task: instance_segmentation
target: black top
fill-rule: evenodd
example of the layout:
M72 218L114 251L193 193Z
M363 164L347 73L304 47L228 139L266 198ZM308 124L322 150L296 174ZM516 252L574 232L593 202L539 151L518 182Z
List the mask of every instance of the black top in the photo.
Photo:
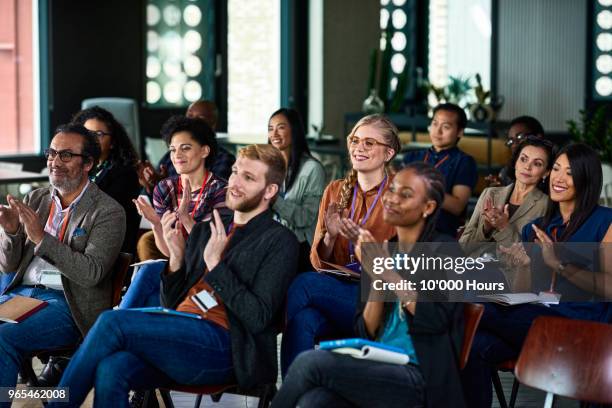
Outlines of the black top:
M277 355L276 338L285 297L290 283L296 273L299 244L293 233L272 218L272 211L268 210L252 219L245 225L235 230L220 263L206 274L205 278L222 300L228 314L235 377L240 386L247 389L259 385L277 382ZM162 273L161 301L165 306L175 308L185 297L189 289L201 279L205 270L203 251L210 235L209 222L197 223L188 238L183 266L173 274ZM232 219L224 219L224 225L229 225Z
M103 192L107 194L120 204L124 208L126 215L126 231L124 241L120 251L135 254L137 237L140 221L140 217L132 200L138 197L141 188L138 181L138 175L135 166L126 165L116 162L109 163L98 166L98 173L91 178Z
M451 407L464 408L465 404L460 376L459 361L463 339L464 327L464 309L462 303L440 302L417 302L414 316L406 312L409 331L419 363L419 367L426 383L425 390L427 407ZM363 313L366 303L362 301L361 289L371 287L369 276L363 272L357 302L357 309L354 328L357 336L367 339L373 339L368 335L363 317ZM450 238L442 234L436 234L429 242L449 242ZM395 303L386 302L384 314L385 318L389 316ZM384 328L384 322L381 322L380 328Z

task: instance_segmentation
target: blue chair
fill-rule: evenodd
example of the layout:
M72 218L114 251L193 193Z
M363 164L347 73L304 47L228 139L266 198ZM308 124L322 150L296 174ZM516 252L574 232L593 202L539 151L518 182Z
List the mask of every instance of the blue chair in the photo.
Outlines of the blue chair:
M107 97L101 97L99 98L92 98L83 100L81 106L82 109L90 108L97 105L104 109L108 110L125 128L137 152L142 154L141 145L140 128L138 112L138 106L136 100L127 98Z

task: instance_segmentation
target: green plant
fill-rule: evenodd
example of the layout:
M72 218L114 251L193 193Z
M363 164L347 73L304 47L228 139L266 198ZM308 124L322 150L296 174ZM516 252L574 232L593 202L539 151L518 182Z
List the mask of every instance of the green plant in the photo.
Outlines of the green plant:
M579 122L572 120L567 120L568 130L574 141L587 144L594 148L599 154L602 162L612 163L612 124L607 115L607 106L601 105L591 115L586 110L579 110Z

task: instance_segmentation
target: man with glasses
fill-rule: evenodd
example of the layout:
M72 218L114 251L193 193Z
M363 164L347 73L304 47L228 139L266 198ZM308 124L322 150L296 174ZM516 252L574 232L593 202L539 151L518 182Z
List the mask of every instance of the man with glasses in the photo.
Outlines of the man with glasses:
M467 205L478 178L476 162L473 157L460 150L457 145L467 125L467 118L464 110L457 105L450 103L444 103L436 106L433 111L434 115L430 125L429 132L432 144L431 148L406 153L404 157L404 164L416 161L423 161L431 164L443 174L445 179L445 195L440 214L436 226L437 230L454 238L457 234L457 229L463 224Z
M88 180L88 174L98 159L100 148L95 136L82 126L73 124L60 126L45 152L51 187L34 190L21 202L9 195L7 199L9 205L0 207L0 271L4 273L16 272L15 277L0 296L0 303L22 301L18 296L33 298L46 302L45 306L17 324L0 323L0 387L14 387L21 362L33 351L59 348L76 345L89 329L100 313L111 306L111 269L120 249L125 231L125 213L122 207ZM1 402L0 407L11 405Z

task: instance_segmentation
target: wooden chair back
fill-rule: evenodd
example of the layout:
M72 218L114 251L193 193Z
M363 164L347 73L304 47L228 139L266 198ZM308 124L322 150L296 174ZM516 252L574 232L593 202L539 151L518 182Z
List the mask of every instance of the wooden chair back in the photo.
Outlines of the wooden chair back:
M593 322L554 317L539 317L533 323L526 338L515 368L515 375L521 383L545 391L551 395L558 395L582 401L605 404L612 404L612 325Z
M460 369L463 369L467 363L475 334L479 323L484 311L484 307L482 304L472 303L465 303L464 308L464 318L465 324L463 340L459 363Z
M132 254L120 252L117 258L113 267L112 286L112 307L117 306L121 299L121 293L123 288L126 275L133 258Z

